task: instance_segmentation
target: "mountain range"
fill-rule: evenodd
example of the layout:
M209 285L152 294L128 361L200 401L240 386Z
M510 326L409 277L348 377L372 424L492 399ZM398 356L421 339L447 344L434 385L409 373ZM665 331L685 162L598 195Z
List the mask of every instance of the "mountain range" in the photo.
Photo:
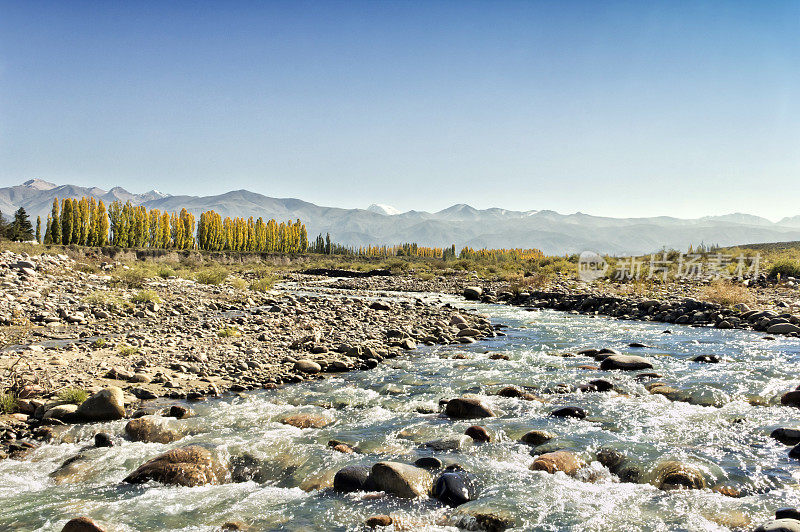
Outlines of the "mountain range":
M32 179L20 185L0 188L0 211L7 217L23 206L34 221L38 215L45 221L55 198L92 196L107 203L117 200L164 211L178 211L183 207L197 216L204 211L213 210L224 216L260 217L280 220L299 219L305 223L311 239L320 233L330 233L335 242L353 246L415 242L420 245L442 247L454 244L459 249L464 246L476 248L539 248L547 254L577 253L586 250L618 255L650 253L663 248L683 249L702 243L726 246L741 244L800 240L800 215L783 219L776 223L761 217L740 213L691 219L663 216L639 218L618 218L594 216L581 213L562 214L549 210L514 211L497 208L479 210L465 204L457 204L437 212L414 211L402 212L388 205L374 204L365 209L349 209L320 206L294 198L273 198L245 190L237 190L214 196L167 195L154 190L139 195L118 187L108 190L70 185L56 185L40 179Z

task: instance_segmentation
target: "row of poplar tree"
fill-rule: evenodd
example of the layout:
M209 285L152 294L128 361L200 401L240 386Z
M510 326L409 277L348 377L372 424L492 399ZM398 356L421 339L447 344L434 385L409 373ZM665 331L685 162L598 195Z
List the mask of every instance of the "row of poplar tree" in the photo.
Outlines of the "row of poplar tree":
M111 202L107 209L103 201L90 197L84 197L79 200L67 198L60 200L54 199L52 209L45 225L44 244L99 246L110 245L129 248L194 249L217 251L248 251L282 253L294 253L305 252L308 247L308 237L306 227L298 220L278 223L273 219L269 220L222 217L214 211L203 212L197 224L194 215L183 208L180 213L161 211L118 201Z

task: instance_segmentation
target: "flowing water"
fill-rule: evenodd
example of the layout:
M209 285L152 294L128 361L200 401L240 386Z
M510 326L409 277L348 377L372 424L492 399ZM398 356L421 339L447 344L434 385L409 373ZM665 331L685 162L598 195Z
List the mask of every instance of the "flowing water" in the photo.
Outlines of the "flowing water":
M768 437L779 426L795 426L797 409L775 405L775 397L796 386L795 373L800 356L800 339L765 340L759 333L671 326L672 334L664 334L665 324L620 321L548 311L528 312L513 307L478 305L494 322L508 325L507 336L471 345L425 348L388 361L373 370L192 405L198 416L168 422L189 427L190 435L171 445L119 442L116 447L88 450L91 459L73 482L57 483L48 475L69 458L90 445L92 435L100 429L122 436L124 421L69 428L75 443L43 445L23 461L0 461L0 530L59 530L67 519L83 514L122 530L212 530L228 520L241 520L256 530L362 530L364 519L373 514L391 514L406 530L458 530L458 525L470 527L470 515L483 510L514 517L518 530L713 530L748 529L770 517L777 507L800 505L798 463L787 457L789 448ZM337 494L325 489L336 470L350 464L372 464L381 460L408 461L431 454L472 471L482 484L479 499L451 510L435 500L407 500L363 494ZM743 496L734 499L709 489L662 491L647 483L622 483L595 461L574 477L530 471L532 448L515 441L530 429L546 429L559 435L533 453L568 447L590 463L600 447L622 450L646 472L663 460L680 460L701 469L710 487L724 485L738 489ZM194 488L121 484L121 479L143 462L169 448L192 444L208 445L223 457L251 456L259 470L257 481ZM436 452L422 446L423 442L459 435L474 422L449 420L436 413L439 400L464 393L480 394L499 416L480 421L495 437L493 443L471 446L459 452ZM558 355L586 347L611 347L651 357L661 380L685 392L688 403L649 394L633 372L604 372L578 368L595 361L581 356L566 358ZM302 430L279 423L281 416L298 412L323 412L337 421L325 428ZM550 394L561 383L578 385L598 377L613 381L619 392ZM500 397L492 394L504 385L535 386L545 402ZM589 415L583 420L551 418L547 414L558 406L581 406ZM364 454L343 454L326 447L331 438L357 445ZM701 364L689 360L699 354L717 354L723 359L720 364ZM649 349L626 348L631 341L654 346ZM511 360L490 360L495 353L507 354Z

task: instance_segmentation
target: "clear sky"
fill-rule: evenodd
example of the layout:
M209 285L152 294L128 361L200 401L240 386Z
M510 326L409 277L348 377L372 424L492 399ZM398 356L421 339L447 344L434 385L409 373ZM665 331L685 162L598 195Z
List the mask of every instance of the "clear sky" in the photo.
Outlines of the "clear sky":
M374 202L407 209L439 210L457 202L481 208L541 209L615 216L664 215L691 217L740 211L775 219L800 213L800 1L649 2L502 2L386 1L360 2L104 2L0 1L0 187L36 177L55 182L204 196L244 188L271 196L296 197L324 205L362 208Z

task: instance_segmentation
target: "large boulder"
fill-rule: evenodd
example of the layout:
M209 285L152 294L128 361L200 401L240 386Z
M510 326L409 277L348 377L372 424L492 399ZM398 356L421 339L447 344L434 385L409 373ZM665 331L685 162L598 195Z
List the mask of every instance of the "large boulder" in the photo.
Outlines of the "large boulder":
M321 365L309 359L299 359L295 364L294 369L301 372L306 373L313 374L320 373L322 370Z
M288 415L281 419L281 423L302 429L313 428L322 428L330 424L332 420L326 416L321 414L307 413L299 413Z
M463 419L494 417L495 413L486 405L480 399L467 397L463 397L449 400L445 409L446 415L452 418Z
M473 500L477 497L477 483L474 476L465 471L457 470L452 471L446 471L439 476L434 483L433 492L433 496L448 506L455 507Z
M532 471L545 471L552 474L558 471L561 471L568 475L574 475L585 463L573 453L568 451L556 451L542 454L538 456L530 467Z
M789 323L779 323L771 326L767 328L766 333L771 334L779 334L800 333L800 327L796 325Z
M433 479L430 473L424 469L412 465L396 462L387 461L376 463L372 468L368 480L377 490L405 498L414 498L430 495L433 485Z
M626 355L616 354L608 357L602 361L600 366L601 370L637 370L654 368L652 364L647 358L633 355Z
M72 519L65 524L61 531L62 532L105 532L105 529L87 517L81 517Z
M761 525L754 530L754 532L800 532L800 521L793 519L784 518L786 519L776 519Z
M370 470L369 466L350 465L340 470L335 474L333 482L333 490L340 492L371 491L372 486L369 480Z
M659 464L652 473L653 477L652 483L657 487L664 490L677 489L702 489L706 487L706 481L701 471L694 467L678 461L667 461Z
M171 429L162 422L157 421L153 418L143 417L130 420L126 425L124 430L127 436L133 441L152 443L170 443L176 441L183 436L176 430Z
M478 301L482 298L483 291L481 287L473 286L465 287L463 293L464 298L468 300L473 300Z
M123 392L119 387L111 386L96 393L84 401L76 410L76 417L83 421L106 421L122 419L126 415L124 403L124 397Z
M780 442L786 445L795 445L800 444L800 429L796 428L779 428L774 430L773 430L770 436Z
M781 404L788 406L800 407L800 390L795 390L784 393L781 398Z
M558 436L550 432L541 430L532 430L525 434L520 438L520 442L528 445L535 446L541 445Z
M125 478L123 482L138 484L144 483L151 480L165 484L188 486L199 486L209 484L218 484L226 482L228 471L213 455L209 450L198 446L189 446L170 450L146 462Z

